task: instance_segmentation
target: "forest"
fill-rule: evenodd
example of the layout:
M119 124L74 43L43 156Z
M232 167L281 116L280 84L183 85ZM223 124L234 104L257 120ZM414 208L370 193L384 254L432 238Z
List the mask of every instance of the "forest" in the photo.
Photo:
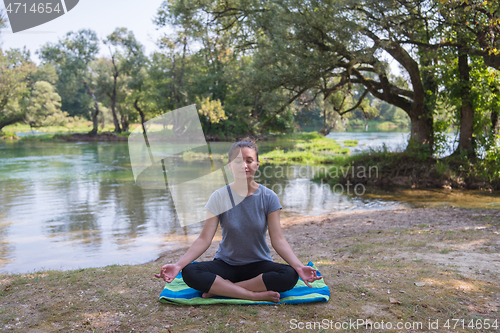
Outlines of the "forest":
M458 131L455 154L470 158L495 155L498 151L500 120L500 46L499 3L495 1L381 0L263 1L189 1L169 0L158 7L155 23L158 28L169 27L170 33L157 40L157 51L147 55L143 46L127 28L118 28L101 41L91 29L69 32L56 43L43 45L36 53L41 62L37 65L26 50L0 50L0 129L15 123L25 123L34 128L80 120L92 120L92 135L106 122L112 123L116 133L128 132L131 123L142 123L166 112L196 103L207 139L228 140L247 135L264 136L268 133L293 133L311 125L324 135L348 122L359 125L369 120L390 121L397 125L410 125L410 150L425 150L431 154L445 145L444 132Z

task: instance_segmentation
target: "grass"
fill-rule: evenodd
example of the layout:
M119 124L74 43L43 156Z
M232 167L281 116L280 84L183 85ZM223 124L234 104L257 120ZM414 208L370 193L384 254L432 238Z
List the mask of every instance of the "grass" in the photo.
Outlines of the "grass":
M389 129L398 127L398 125L396 123L388 121L383 121L385 122L378 123L375 127L379 129Z
M298 235L299 246L294 249L303 261L314 260L331 289L330 302L298 305L254 306L215 305L211 306L174 306L161 303L157 300L163 284L152 276L160 265L145 264L133 266L121 265L66 271L44 271L22 274L0 276L0 326L21 331L65 331L117 332L121 331L160 332L283 332L291 330L291 320L314 323L326 319L338 322L361 319L377 322L406 322L427 324L430 319L443 323L450 318L493 320L498 318L500 287L497 282L497 272L476 270L462 271L449 259L445 265L425 259L425 253L437 254L431 244L445 244L447 249L458 251L466 244L496 244L498 232L497 228L483 229L465 228L450 225L450 230L423 230L417 225L394 229L352 230L341 238L333 225L325 224L322 229L315 244L317 250L312 252L310 246L301 246L313 227L309 226L289 231ZM416 286L415 282L427 282L423 287ZM469 222L480 226L483 222L479 220ZM452 330L456 332L467 332L467 328ZM447 250L444 259L451 254ZM448 331L442 327L436 331ZM425 325L423 331L429 331Z
M358 141L356 140L345 140L343 143L345 147L354 147L358 145Z
M93 125L91 121L79 121L70 123L65 126L51 126L36 128L33 130L37 132L58 133L85 133L91 130ZM20 123L15 124L4 127L4 131L14 132L21 133L28 133L33 132L29 125ZM114 125L107 125L103 127L99 126L99 131L114 131Z
M72 122L65 126L51 126L33 129L34 131L46 133L45 134L27 135L19 137L14 133L32 133L32 129L28 125L19 123L4 127L2 132L0 132L0 138L7 139L20 139L23 141L48 141L61 140L61 136L75 134L86 134L91 131L93 124L89 121L80 121L76 122ZM114 133L117 135L123 137L128 137L133 129L141 125L139 124L130 124L130 132ZM115 127L111 125L107 125L103 127L99 126L99 130L98 133L109 132L113 132Z
M87 133L92 130L93 125L91 121L78 121L76 122L72 122L64 126L50 126L38 128L33 129L33 131L38 132L53 133L58 134L83 133ZM32 130L29 125L20 123L3 127L3 133L32 133ZM99 124L99 132L114 132L114 125L108 124L103 127ZM141 125L139 124L130 124L130 131ZM127 133L121 133L121 135L128 135Z
M308 133L299 133L295 135L282 138L282 140L289 139L295 141L295 148L286 151L279 149L259 155L265 162L275 163L289 162L302 163L333 164L344 160L344 158L339 158L339 155L346 155L350 153L349 148L342 147L334 140L327 138L316 132L312 132Z

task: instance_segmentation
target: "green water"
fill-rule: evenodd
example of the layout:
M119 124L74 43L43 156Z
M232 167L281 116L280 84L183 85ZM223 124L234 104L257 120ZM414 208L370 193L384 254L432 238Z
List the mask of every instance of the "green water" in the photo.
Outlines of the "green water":
M72 143L0 141L0 272L18 273L44 269L69 269L102 266L110 264L131 264L142 263L157 258L160 252L189 245L201 230L202 222L181 227L171 194L167 189L143 189L135 183L129 158L127 143ZM357 195L352 189L341 193L327 186L315 183L309 180L318 169L307 165L271 165L262 163L260 167L261 174L258 181L276 191L283 206L282 217L293 216L318 215L337 211L406 208L428 204L469 205L473 202L475 206L485 208L500 208L500 197L477 192L414 191L384 192L379 190L363 189L364 195ZM184 163L188 173L197 169L199 161L193 160ZM272 143L261 144L261 152L274 148ZM197 201L195 190L184 199L190 201Z

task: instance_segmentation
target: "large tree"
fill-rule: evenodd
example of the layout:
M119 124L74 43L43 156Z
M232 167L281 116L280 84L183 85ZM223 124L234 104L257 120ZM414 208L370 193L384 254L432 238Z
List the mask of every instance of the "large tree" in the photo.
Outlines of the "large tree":
M91 116L93 123L93 128L90 134L96 134L98 129L98 124L99 104L95 92L95 88L93 84L94 74L91 70L90 63L94 61L99 50L99 40L95 32L89 29L83 29L76 32L70 32L56 44L48 44L42 47L40 51L40 57L44 62L51 63L56 67L59 77L58 90L63 97L73 95L82 87L92 100L94 107ZM67 93L61 94L61 91L68 90Z
M358 95L362 100L368 93L407 112L411 120L411 140L419 144L425 144L432 150L433 132L432 111L427 107L425 82L422 78L420 58L395 40L392 27L386 23L390 19L402 21L408 17L408 8L401 8L392 1L346 1L340 0L308 1L301 0L287 1L282 0L270 2L249 1L244 4L233 1L222 2L207 0L203 1L174 1L167 5L170 13L179 20L191 20L195 17L212 26L213 31L230 31L239 48L248 50L258 64L258 83L273 89L280 87L291 92L290 98L282 106L292 102L308 89L320 89L324 99L350 85L362 85L367 92ZM387 54L404 68L410 85L406 87L391 75L387 61ZM268 113L273 117L284 111L283 107Z
M257 133L264 130L281 132L291 130L293 122L293 109L289 105L295 99L297 94L282 88L274 78L273 73L264 70L266 58L258 59L241 48L234 42L235 32L231 27L225 30L216 29L209 21L201 19L200 15L190 13L177 15L166 1L159 10L156 21L159 27L168 26L177 33L162 39L163 53L155 55L159 61L152 61L152 70L156 67L158 62L170 62L167 78L164 74L153 81L158 82L163 81L164 92L170 83L169 93L173 97L170 102L190 103L200 101L212 101L210 103L219 103L224 113L218 112L221 117L216 120L209 117L201 117L204 130L221 138L241 135L245 133Z
M4 127L13 124L24 121L26 110L24 103L24 99L29 95L30 74L36 70L35 64L30 61L28 53L17 50L4 51L0 50L0 131Z
M387 22L393 31L394 40L405 47L419 50L421 60L429 68L438 63L446 62L448 66L441 69L445 71L453 71L457 73L455 80L459 86L459 105L457 105L460 133L456 154L464 153L469 156L475 156L474 129L477 116L482 113L480 104L474 103L473 88L480 83L471 78L470 73L472 69L469 64L471 56L480 56L486 65L498 70L500 69L500 4L496 1L458 0L447 1L433 0L399 0L395 2L399 7L408 9L408 13L403 20L392 19ZM437 92L435 76L431 69L428 73L424 71L423 81L432 83L425 89L429 99L433 100ZM454 67L450 67L450 58L454 60ZM448 87L450 82L444 82Z
M108 97L110 101L110 107L116 132L121 132L123 127L124 131L128 129L127 113L121 112L121 120L118 119L117 110L120 103L124 103L126 97L123 91L129 79L128 74L134 74L136 66L140 67L144 64L142 58L144 58L142 45L137 41L132 31L129 31L125 28L116 28L114 32L107 36L103 41L105 45L109 48L111 58L108 63L108 73L102 72L99 79L99 90ZM119 108L124 111L123 105Z

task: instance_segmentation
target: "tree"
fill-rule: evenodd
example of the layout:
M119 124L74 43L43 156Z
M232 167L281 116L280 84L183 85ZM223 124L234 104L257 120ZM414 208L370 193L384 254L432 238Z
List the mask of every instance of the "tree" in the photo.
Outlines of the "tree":
M206 133L213 134L217 137L224 139L227 134L236 135L252 133L256 134L265 130L270 130L279 132L293 130L293 109L290 104L296 99L295 93L276 85L273 74L263 69L266 61L265 57L258 59L252 55L245 54L244 50L238 50L234 43L234 33L232 29L222 30L215 29L209 18L205 20L199 15L190 13L177 15L171 6L165 2L159 10L156 22L159 27L168 26L177 33L172 36L167 36L162 40L163 54L155 54L151 66L153 81L163 88L154 91L164 91L164 102L168 101L173 105L166 108L174 108L181 103L191 103L208 98L213 101L220 101L228 120L210 122L202 116L202 125ZM157 65L169 61L167 67ZM159 66L163 71L155 71Z
M274 112L269 112L270 119L276 116L308 89L321 89L321 95L327 98L347 85L356 84L364 86L367 93L357 95L362 99L370 94L407 112L412 122L410 139L419 144L425 144L432 151L433 139L432 112L426 106L426 93L418 58L394 39L392 26L388 23L390 19L404 20L409 15L392 1L348 1L336 0L314 1L284 1L262 2L254 1L246 2L244 6L237 2L218 2L208 0L204 1L172 1L168 8L178 20L188 20L195 18L211 23L214 31L231 30L239 48L249 50L256 60L260 59L260 84L273 89L281 88L291 92L288 100ZM391 77L384 54L388 54L406 70L412 89L400 85L400 81ZM375 79L370 77L375 73Z
M456 154L464 153L471 157L475 155L474 132L476 113L483 113L473 101L474 97L471 94L476 83L470 77L471 66L469 66L470 57L475 56L481 57L486 65L496 69L500 69L500 46L499 3L491 1L461 0L446 1L430 0L414 1L398 1L399 5L407 7L411 6L415 9L409 12L409 16L405 21L391 22L394 30L399 31L396 38L399 43L408 47L417 48L424 55L432 54L434 59L427 59L427 67L432 67L432 63L444 62L450 64L450 57L458 59L455 63L457 70L456 78L459 85L460 103L458 107L459 117L460 136ZM436 86L434 81L429 96L436 96ZM454 70L446 66L445 71ZM426 30L425 34L415 32ZM449 86L451 82L443 82Z
M24 121L29 124L31 128L35 128L44 126L63 125L67 122L67 113L60 110L61 102L61 98L57 93L53 85L45 81L39 81L34 84L28 104Z
M4 51L0 50L0 131L6 126L20 122L24 120L26 110L23 104L23 100L29 93L30 74L35 70L35 65L29 59L29 53L23 52L16 50Z
M31 74L30 78L30 82L46 81L52 85L56 85L58 82L59 77L55 68L53 65L48 63L49 64L43 64L37 67L35 71Z
M126 80L123 76L128 72L133 71L134 61L132 58L138 57L138 53L142 53L142 45L136 40L132 31L129 31L125 28L116 28L114 32L106 37L103 41L109 48L111 58L109 62L108 70L107 70L109 78L105 78L106 73L101 71L99 80L101 92L109 98L110 102L110 107L113 118L115 132L121 133L122 129L117 114L118 103L122 103L125 99L124 95L119 96L119 90L123 90L126 84ZM127 114L121 114L121 119L122 125L128 128Z
M93 123L93 129L89 134L96 135L98 128L98 122L99 106L92 83L94 73L91 72L90 63L95 60L96 56L99 51L99 41L95 32L88 29L83 29L76 32L70 32L55 45L49 43L41 48L39 52L42 60L49 63L52 63L57 70L59 76L60 82L58 91L70 88L70 91L66 95L75 94L79 88L83 88L92 100L94 105L94 110L91 116Z

